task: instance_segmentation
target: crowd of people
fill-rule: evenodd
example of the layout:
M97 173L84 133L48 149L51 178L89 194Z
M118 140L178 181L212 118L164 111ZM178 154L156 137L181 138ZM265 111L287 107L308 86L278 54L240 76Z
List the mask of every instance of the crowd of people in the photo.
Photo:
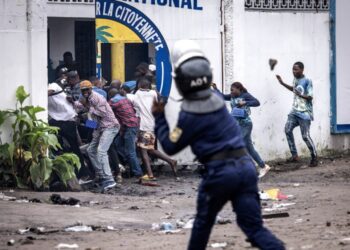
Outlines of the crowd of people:
M116 78L108 85L105 80L92 76L87 80L80 79L79 74L70 53L66 52L64 56L64 64L56 68L57 80L48 86L48 103L49 125L60 127L58 137L63 151L75 153L79 158L82 166L76 175L81 185L92 182L103 191L116 186L116 182L122 182L122 173L128 165L126 176L134 178L139 182L156 180L152 168L152 160L159 158L169 164L175 176L177 176L177 161L169 157L157 149L157 144L154 132L155 121L151 111L153 101L159 99L159 93L154 90L155 76L155 67L142 62L135 70L135 80L123 83Z
M74 152L79 158L81 163L81 169L76 174L81 184L92 181L105 190L115 186L116 182L122 182L122 173L127 165L128 175L140 181L156 181L152 168L152 160L158 158L169 164L175 176L177 176L176 167L178 162L157 149L157 139L155 135L155 120L152 110L153 103L160 100L160 95L155 89L155 66L144 63L139 64L135 70L135 80L122 83L118 78L107 84L105 80L92 76L87 80L80 79L77 65L73 61L71 53L67 51L64 55L64 63L56 68L57 80L49 85L49 93L48 109L50 125L59 127L59 139L65 152ZM295 79L292 87L284 83L279 75L277 79L281 85L294 92L294 101L292 111L289 115L285 130L292 157L287 161L294 162L299 160L295 145L292 131L296 126L300 126L303 138L310 150L311 156L310 166L317 166L317 153L309 132L312 115L312 82L303 75L304 65L300 62L293 64L293 72ZM219 91L215 83L210 85L213 92L231 104L231 115L238 123L246 149L252 159L257 163L259 178L263 177L271 168L264 161L255 149L251 136L253 125L250 108L259 106L260 102L239 82L233 82L230 94L224 94ZM179 130L170 136L176 137ZM303 88L299 92L298 88Z
M122 82L116 79L107 86L103 80L93 76L88 80L81 80L75 67L69 68L73 61L57 68L57 80L48 87L49 102L48 109L50 125L59 127L59 139L64 149L76 153L83 165L77 175L81 183L93 182L104 191L115 186L117 181L122 180L120 162L129 167L131 176L139 182L157 180L152 171L151 157L159 158L167 162L176 176L177 161L157 150L157 139L161 143L163 150L171 156L189 145L199 162L205 166L202 172L203 179L198 189L197 210L188 249L205 249L217 214L227 202L231 202L239 226L247 236L252 245L262 249L285 249L284 244L267 229L263 225L257 185L258 179L266 175L270 168L262 159L254 147L251 136L253 125L250 108L259 106L260 102L239 82L233 82L230 94L222 94L212 82L212 69L209 61L194 41L180 41L175 44L172 56L174 68L173 75L177 89L183 98L178 120L174 129L170 131L164 112L165 103L153 86L155 82L155 69L143 62L135 70L135 81ZM313 118L312 104L313 94L312 81L304 76L304 63L297 62L293 64L294 85L287 85L278 74L277 81L283 86L294 93L294 102L285 127L285 131L291 154L290 162L295 162L299 160L293 136L293 128L300 126L302 137L309 149L311 157L310 167L318 166L316 149L310 135L310 125ZM229 113L224 102L228 100L232 106ZM256 162L259 172L254 165L252 159Z

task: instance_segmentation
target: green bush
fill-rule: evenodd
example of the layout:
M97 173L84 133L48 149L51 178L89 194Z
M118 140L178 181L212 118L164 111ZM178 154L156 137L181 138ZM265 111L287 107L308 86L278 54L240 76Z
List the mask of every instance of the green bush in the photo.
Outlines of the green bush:
M48 156L55 150L62 149L58 141L57 136L59 128L50 126L47 122L37 118L37 113L44 111L44 108L37 106L23 106L24 102L30 96L25 91L23 86L18 86L16 93L16 109L0 110L0 128L8 119L11 123L12 131L12 142L8 143L0 143L0 183L8 185L14 185L20 188L32 188L36 190L47 190L54 172L57 174L62 182L66 185L67 181L75 177L74 168L80 169L79 158L74 154L63 154L52 159Z

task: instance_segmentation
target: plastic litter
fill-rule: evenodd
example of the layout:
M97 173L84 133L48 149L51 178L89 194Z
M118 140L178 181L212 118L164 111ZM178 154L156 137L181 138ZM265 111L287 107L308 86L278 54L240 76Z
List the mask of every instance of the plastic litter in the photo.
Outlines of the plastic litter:
M223 248L227 247L227 243L225 242L221 243L212 243L211 246L213 248Z
M183 227L185 229L192 229L193 228L194 220L195 219L190 219L190 221L189 219Z
M174 230L174 225L173 227L172 223L168 222L163 222L162 224L161 222L160 228L161 230L168 231Z
M12 239L8 241L7 244L9 246L13 246L15 243L15 241L16 240Z
M0 192L0 200L9 201L15 201L16 199L16 197L6 196L4 193Z
M93 231L92 227L83 225L78 225L80 226L76 226L65 228L65 230L63 231L70 232L91 232Z
M350 238L344 238L340 240L339 244L342 245L350 245Z
M281 193L280 190L281 189L275 188L271 189L265 190L264 191L260 191L259 194L261 200L283 200L288 199L288 196Z
M55 248L58 249L75 249L79 248L78 244L71 244L62 243L58 244Z
M281 203L279 204L273 204L271 208L264 208L263 210L267 212L270 212L283 210L288 209L285 207L291 206L297 204L295 203Z
M216 223L221 225L228 224L232 223L232 220L220 217L221 216L217 216L216 219Z

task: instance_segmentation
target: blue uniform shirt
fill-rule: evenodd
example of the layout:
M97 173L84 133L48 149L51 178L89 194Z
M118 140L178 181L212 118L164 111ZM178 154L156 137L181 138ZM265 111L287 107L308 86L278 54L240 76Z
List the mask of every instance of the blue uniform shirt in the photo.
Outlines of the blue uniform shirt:
M242 148L245 146L242 138L240 129L235 119L227 111L226 107L223 107L218 110L207 114L197 114L186 112L182 110L179 115L179 119L177 125L172 132L169 133L169 128L164 113L156 114L155 118L156 124L155 131L164 151L168 154L172 155L178 152L190 144L193 153L200 159L200 158L225 150Z

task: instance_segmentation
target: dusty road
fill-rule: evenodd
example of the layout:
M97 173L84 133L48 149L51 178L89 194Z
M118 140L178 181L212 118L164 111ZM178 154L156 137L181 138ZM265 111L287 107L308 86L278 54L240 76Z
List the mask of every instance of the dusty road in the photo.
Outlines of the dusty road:
M97 194L88 192L72 193L59 193L64 198L73 197L80 200L80 207L57 205L50 204L49 200L51 193L40 193L6 189L0 190L4 195L16 197L16 201L8 201L0 200L0 249L54 249L60 243L77 244L80 249L185 249L190 235L190 229L183 229L173 234L165 234L157 229L152 231L152 223L170 222L175 226L177 220L181 219L185 222L192 218L195 212L195 203L197 186L200 180L197 174L186 172L182 172L182 182L176 182L171 176L161 176L158 181L159 187L141 186L126 180L121 189L112 194ZM279 188L284 195L289 195L288 199L280 201L262 201L263 209L267 209L271 208L277 204L287 204L280 212L287 212L290 217L265 219L265 225L286 243L287 249L315 249L319 250L350 249L350 223L350 155L334 158L324 158L318 168L308 168L302 164L295 165L273 164L274 170L265 177L259 185L261 190L273 188ZM228 203L219 216L224 219L231 219L234 223L216 224L213 231L207 249L215 249L210 246L214 243L227 243L226 249L252 249L235 223L235 218ZM93 232L64 232L65 228L76 224L92 226ZM35 228L44 227L43 233L36 231L21 234L17 231L28 227ZM35 198L43 203L28 203L24 201ZM11 239L15 240L12 246L7 245ZM264 214L270 213L263 210Z

